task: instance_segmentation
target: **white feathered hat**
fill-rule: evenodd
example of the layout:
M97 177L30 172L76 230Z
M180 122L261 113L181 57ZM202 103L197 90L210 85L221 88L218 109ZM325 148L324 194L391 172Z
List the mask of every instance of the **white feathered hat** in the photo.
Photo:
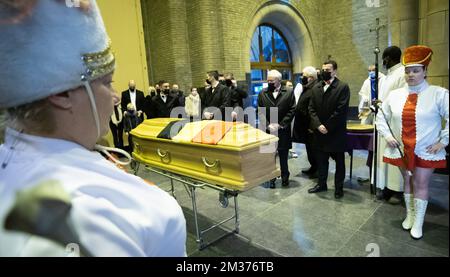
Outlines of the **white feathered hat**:
M14 23L5 23L3 19L14 16L17 12L12 1L4 1L0 2L0 108L14 107L32 102L46 97L55 94L79 87L86 81L91 81L112 72L115 67L115 59L110 47L110 41L106 33L105 27L95 0L82 0L83 7L76 7L72 4L81 1L35 0L35 5L30 11L29 15Z

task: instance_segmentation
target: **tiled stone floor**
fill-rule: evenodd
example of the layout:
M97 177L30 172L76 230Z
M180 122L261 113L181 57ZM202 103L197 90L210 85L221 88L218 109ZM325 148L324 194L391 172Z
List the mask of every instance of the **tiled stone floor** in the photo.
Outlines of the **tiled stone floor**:
M405 214L404 204L395 205L377 200L370 194L369 183L358 183L358 177L368 177L369 171L366 165L367 151L354 151L353 180L349 181L349 157L346 153L346 164L347 176L344 199L335 200L333 184L334 172L334 163L330 161L329 191L317 194L308 194L307 190L314 185L314 181L303 175L301 170L309 167L303 145L295 145L295 150L299 154L298 158L289 160L291 179L289 187L283 188L277 179L277 189L270 189L263 185L238 195L238 203L240 214L240 232L226 237L199 251L197 246L191 200L182 184L175 182L176 197L184 211L188 228L187 248L188 256L215 257L219 256L234 257L284 256L297 257L367 256L372 252L369 248L373 245L379 249L380 256L392 256L396 257L411 256L449 256L449 193L448 189L449 181L447 175L433 175L430 191L430 202L424 225L424 237L418 241L413 240L408 233L400 228ZM200 226L204 228L233 214L234 204L231 198L228 208L221 208L219 201L219 193L215 189L197 189L197 198ZM148 172L141 167L139 175L154 182L167 191L171 187L168 179ZM225 232L222 228L207 233L204 240L208 241ZM228 222L226 228L233 228L233 222Z

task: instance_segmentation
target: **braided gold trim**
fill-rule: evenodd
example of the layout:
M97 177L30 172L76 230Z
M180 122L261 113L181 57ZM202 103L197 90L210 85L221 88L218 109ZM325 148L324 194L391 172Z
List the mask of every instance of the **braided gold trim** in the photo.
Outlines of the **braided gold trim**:
M89 53L82 55L82 59L87 69L82 75L82 79L85 78L92 80L96 79L109 73L113 71L115 67L115 59L114 54L111 48L111 42L108 42L107 48L101 52Z

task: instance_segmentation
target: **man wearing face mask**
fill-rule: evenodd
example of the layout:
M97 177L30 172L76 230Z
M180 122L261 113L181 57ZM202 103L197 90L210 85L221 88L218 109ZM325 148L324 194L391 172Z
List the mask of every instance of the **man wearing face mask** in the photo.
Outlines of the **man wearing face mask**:
M159 81L160 93L152 98L152 105L151 110L153 114L154 118L166 118L170 117L171 112L174 107L179 106L178 98L171 95L170 90L170 84L163 80Z
M312 94L312 89L317 83L317 73L315 68L311 66L303 68L301 83L303 90L299 97L299 99L296 107L294 127L293 134L294 142L300 143L304 143L306 148L307 156L309 162L311 166L308 170L303 170L301 171L312 179L317 177L317 164L316 155L313 149L313 131L310 127L311 120L308 108Z
M403 178L397 167L383 162L383 154L387 146L385 141L381 139L378 139L377 156L377 195L378 199L384 199L398 205L403 200L401 200L403 189ZM402 50L396 46L392 46L385 49L382 56L383 66L387 71L387 75L382 80L379 89L378 99L383 102L388 98L392 91L405 87L407 85L404 76L405 72L405 68L401 63ZM378 133L379 138L382 136ZM392 196L397 196L393 198Z
M314 139L316 148L319 180L315 187L308 190L309 193L315 193L327 190L327 181L330 157L334 159L336 163L335 184L335 198L340 199L344 196L343 186L345 178L345 164L346 138L346 125L350 94L350 90L347 84L341 81L336 77L337 71L337 63L332 60L324 62L322 69L322 77L323 81L315 85L312 89L312 94L309 106L309 111L311 118L311 126L314 131Z
M219 83L219 75L218 71L209 71L206 76L207 77L206 82L210 87L206 89L205 94L201 95L202 113L204 119L210 120L214 119L219 120L225 120L225 108L230 106L230 96L229 90L226 86Z
M233 107L233 111L231 115L233 121L234 120L242 120L246 121L243 117L243 115L239 112L243 112L238 108L240 108L244 109L244 102L243 102L248 96L248 92L237 85L237 82L234 77L233 73L226 73L225 76L225 85L229 88L230 92L230 106Z
M359 117L361 120L361 124L373 124L373 115L371 115L370 106L372 105L372 101L374 94L374 88L372 84L375 78L375 65L370 65L368 68L368 78L364 82L359 93L359 101L360 99L359 108ZM381 85L381 80L386 76L380 72L378 77L379 81L379 88Z
M174 84L172 85L172 89L169 94L175 98L177 98L178 102L178 106L184 107L185 103L185 98L184 93L181 89L180 91L178 84Z
M295 99L292 89L281 85L282 74L276 70L272 70L268 72L268 88L262 90L258 97L258 113L260 124L264 124L269 132L273 134L278 134L279 139L278 144L278 153L281 172L282 186L288 186L290 173L288 167L288 152L292 147L291 124L295 111ZM270 181L270 188L275 188L275 180ZM277 110L277 115L272 114L273 110ZM273 122L277 116L277 122Z
M130 80L128 86L128 90L122 92L121 96L121 100L122 110L126 111L129 103L132 103L135 108L140 118L142 122L144 119L143 111L145 110L145 97L143 92L139 90L136 89L136 84L134 80Z

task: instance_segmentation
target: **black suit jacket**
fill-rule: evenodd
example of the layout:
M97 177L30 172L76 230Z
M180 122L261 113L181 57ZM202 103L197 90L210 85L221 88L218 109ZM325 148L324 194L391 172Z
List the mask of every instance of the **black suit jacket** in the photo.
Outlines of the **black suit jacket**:
M312 89L317 83L317 79L316 81L311 82L303 87L303 91L298 101L295 112L295 118L293 132L293 141L297 143L307 143L307 139L310 127L309 103L312 95Z
M170 117L171 112L174 107L178 106L178 98L174 97L170 94L166 96L167 98L165 103L162 99L160 95L157 95L152 98L150 112L152 116L152 118L165 118Z
M222 120L225 120L225 108L230 106L230 95L229 88L219 83L212 94L212 88L208 88L204 93L200 95L201 99L202 114L202 118L205 111L209 112L213 112L212 108L219 108L222 115Z
M346 152L346 135L347 131L346 126L350 95L350 90L347 84L336 78L335 79L324 93L324 82L318 82L312 89L312 94L309 109L311 120L311 127L314 131L316 145L321 150L327 152ZM317 130L320 125L324 125L327 129L328 133L324 135Z
M141 111L145 112L146 108L144 93L142 91L138 90L136 90L136 108L135 106L136 111ZM123 91L121 95L121 106L123 111L126 111L127 109L127 105L132 102L131 101L130 94L129 90L125 90L127 91ZM140 118L141 118L142 122L144 118L143 113Z
M281 90L276 99L274 98L272 93L265 89L258 94L258 113L260 124L265 121L266 125L266 129L269 125L271 120L270 107L278 107L278 124L282 127L278 132L279 141L278 144L278 149L282 150L285 149L292 149L291 127L291 123L294 116L296 106L295 103L295 99L293 91L291 88L287 88L283 86ZM272 120L276 117L272 114ZM265 111L260 108L264 108L265 106Z
M243 99L247 98L248 96L248 92L239 87L230 87L230 105L234 108L238 107L244 108L243 103Z

